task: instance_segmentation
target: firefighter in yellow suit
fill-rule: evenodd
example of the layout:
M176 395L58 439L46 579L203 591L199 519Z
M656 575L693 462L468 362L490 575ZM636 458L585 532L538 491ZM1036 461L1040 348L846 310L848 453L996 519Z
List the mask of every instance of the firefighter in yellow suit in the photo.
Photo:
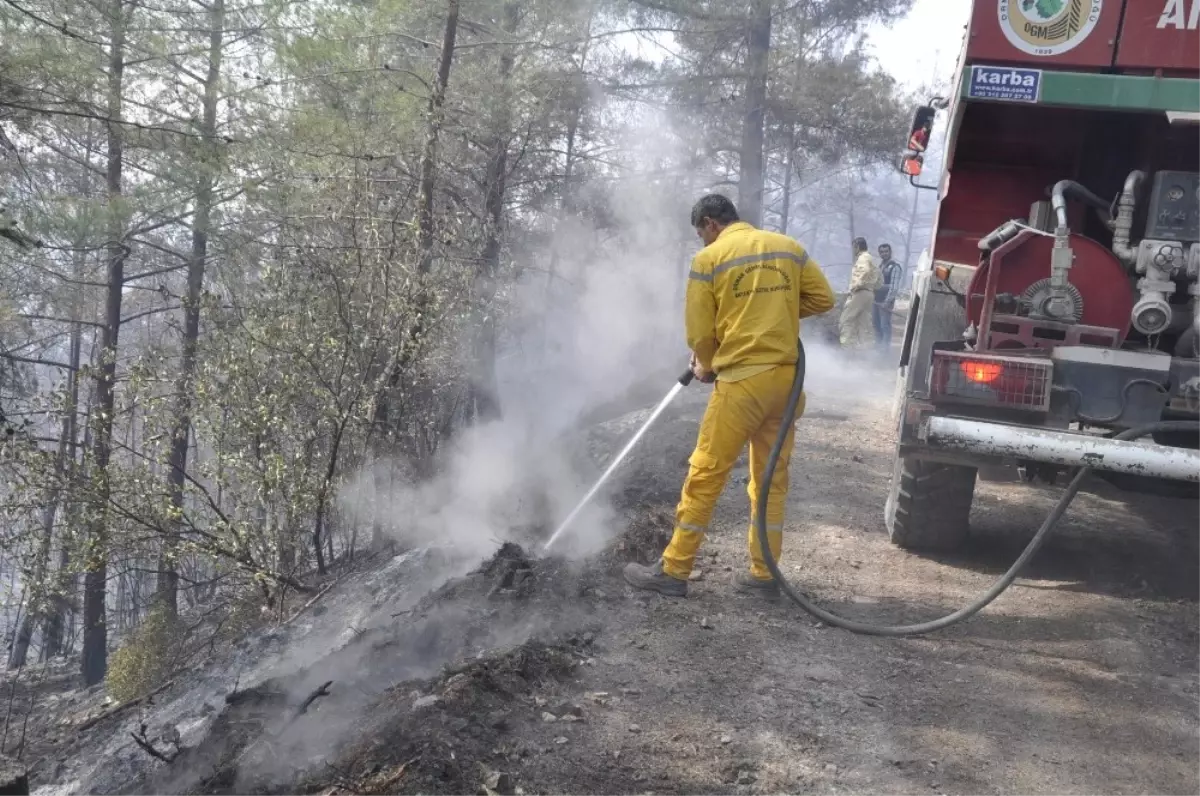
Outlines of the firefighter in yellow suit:
M843 348L862 349L873 346L876 342L872 318L875 291L883 286L882 272L871 257L866 240L858 236L853 242L853 250L856 258L852 269L849 290L839 322L839 337Z
M690 572L728 476L748 441L750 448L751 476L748 490L752 514L768 456L778 435L795 371L800 319L829 311L836 301L821 268L794 239L742 223L732 202L721 194L704 196L692 210L691 223L706 246L693 259L686 292L686 334L696 378L715 384L701 425L678 507L673 538L656 565L628 564L623 575L630 585L672 596L686 596ZM780 557L789 461L795 432L788 433L771 485L766 521L769 547L776 558ZM751 516L749 535L750 568L733 579L738 591L778 599L779 590L764 563ZM803 397L797 415L803 413Z

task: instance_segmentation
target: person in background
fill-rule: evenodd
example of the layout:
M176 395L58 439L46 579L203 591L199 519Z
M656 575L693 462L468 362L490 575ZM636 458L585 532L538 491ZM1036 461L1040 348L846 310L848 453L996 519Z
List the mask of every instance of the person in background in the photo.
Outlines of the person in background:
M705 247L694 257L686 289L685 326L688 346L692 351L692 369L698 381L715 383L700 429L677 509L673 537L658 561L651 565L629 564L622 574L631 587L685 598L695 559L710 524L717 500L748 442L751 473L747 490L753 515L770 451L779 434L796 370L801 319L829 311L835 304L833 292L818 264L796 240L742 222L732 201L713 193L698 200L689 219ZM790 457L794 441L794 427L788 431L769 489L765 523L769 548L776 560L780 559ZM775 601L781 593L764 561L752 516L748 532L749 567L733 577L733 588L740 593ZM803 392L796 416L803 414Z
M874 338L872 315L875 293L883 285L880 270L871 257L866 239L857 236L853 242L854 264L852 270L848 295L839 321L839 334L842 347L852 349L863 349L871 346Z
M883 243L878 248L880 259L880 268L883 285L876 291L872 314L874 329L879 348L885 352L890 349L892 337L892 320L897 295L903 276L903 266L893 258L892 249L889 243Z

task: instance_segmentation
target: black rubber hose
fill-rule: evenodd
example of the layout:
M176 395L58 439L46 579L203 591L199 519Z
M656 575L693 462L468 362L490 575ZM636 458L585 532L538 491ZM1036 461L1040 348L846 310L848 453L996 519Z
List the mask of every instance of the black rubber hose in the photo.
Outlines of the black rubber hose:
M1068 197L1074 198L1092 207L1102 214L1106 221L1111 220L1110 209L1112 204L1104 200L1078 182L1067 180L1061 180L1054 185L1051 190L1051 202L1056 215L1057 223L1061 226L1067 226L1066 219L1066 201Z
M1022 225L1014 221L1008 221L987 235L978 242L978 250L986 252L990 252L1001 244L1015 237L1023 229Z
M1012 584L1028 562L1038 551L1061 518L1091 472L1091 467L1079 468L1056 505L1012 566L983 594L965 607L938 619L907 625L875 625L841 617L817 605L791 585L783 575L771 551L766 531L766 515L771 481L785 440L794 423L796 410L803 388L805 372L805 355L803 345L799 344L795 376L785 409L779 434L772 448L760 483L764 485L756 501L754 522L764 562L783 593L807 612L828 624L859 634L891 637L920 635L945 628L971 617L992 602ZM1120 440L1132 440L1160 431L1183 431L1200 430L1200 423L1192 421L1162 421L1131 428L1114 436Z

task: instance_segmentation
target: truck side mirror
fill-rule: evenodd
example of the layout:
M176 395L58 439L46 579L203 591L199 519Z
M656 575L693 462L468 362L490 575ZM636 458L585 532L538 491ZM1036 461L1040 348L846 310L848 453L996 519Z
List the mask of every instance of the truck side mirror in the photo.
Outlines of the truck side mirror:
M898 170L904 175L915 178L922 173L923 161L923 155L912 152L906 152L901 155L898 164Z
M907 142L907 149L914 152L921 153L925 151L928 146L936 113L935 107L928 105L922 105L917 108L914 114Z

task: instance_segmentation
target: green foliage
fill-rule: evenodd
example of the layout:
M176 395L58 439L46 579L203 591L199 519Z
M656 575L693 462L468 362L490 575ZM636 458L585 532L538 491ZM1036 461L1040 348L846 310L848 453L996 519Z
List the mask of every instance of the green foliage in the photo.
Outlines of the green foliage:
M662 210L661 250L682 251L671 218L684 218L692 189L737 181L745 98L746 14L752 2L661 0L652 14L620 0L475 0L465 6L435 159L433 269L418 275L417 202L430 123L428 101L445 21L445 2L225 0L221 59L209 64L216 3L125 3L127 60L121 77L126 125L106 123L112 24L107 5L81 0L24 0L0 7L0 99L32 109L7 108L0 132L14 139L22 157L0 157L0 200L47 247L29 252L0 246L0 352L0 408L28 420L40 441L0 449L0 550L30 571L55 571L61 560L34 562L45 534L44 507L58 504L50 549L66 548L66 574L107 559L130 601L145 599L147 573L165 549L191 584L220 581L220 592L185 584L184 611L235 594L269 598L283 575L301 575L312 566L311 536L319 520L347 536L364 531L336 517L338 489L377 459L401 460L409 473L432 471L439 448L464 425L470 348L483 318L495 329L498 357L552 357L554 318L585 298L589 263L624 255L627 210L608 198L617 181L651 193L666 185L679 207ZM890 77L878 71L860 40L866 22L894 18L908 0L773 1L765 139L768 202L776 201L785 163L798 173L892 153L910 105ZM83 442L96 439L94 396L113 229L128 230L111 456L104 472ZM113 659L110 686L125 695L147 688L174 637L163 616L151 616ZM205 262L194 374L181 379L188 263ZM171 454L181 409L191 425L182 497L169 484ZM623 44L647 14L668 46L647 58ZM121 193L107 186L109 132L123 132ZM488 188L501 148L506 154L499 229L493 226ZM631 122L662 121L663 136L631 138ZM113 628L144 607L108 601ZM202 132L206 97L216 101L215 136ZM211 221L200 230L196 209L210 200ZM501 30L514 1L516 30ZM839 225L824 221L829 237L846 238ZM62 457L51 436L69 441Z
M224 616L224 621L220 623L220 638L234 643L262 627L265 622L274 621L274 615L264 612L262 600L251 592L247 592L230 600L230 604Z
M108 694L118 702L124 702L148 693L164 683L171 676L182 635L177 621L172 619L161 609L155 608L149 612L140 626L132 632L124 645L112 654L105 681Z

